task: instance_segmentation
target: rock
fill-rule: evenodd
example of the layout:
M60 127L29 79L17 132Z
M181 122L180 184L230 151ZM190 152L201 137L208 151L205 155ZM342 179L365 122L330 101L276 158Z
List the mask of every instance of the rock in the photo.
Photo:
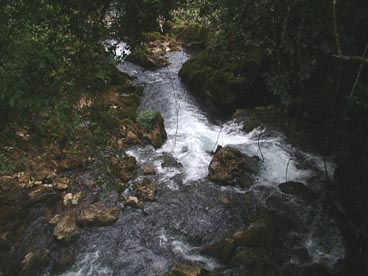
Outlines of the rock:
M74 194L71 201L72 205L75 206L79 204L79 201L82 196L82 192L77 192L79 193Z
M146 166L148 167L144 167L143 170L144 175L155 175L156 173L154 167L150 166Z
M196 265L182 264L178 264L169 272L163 275L166 276L204 276L206 273L206 271L198 266Z
M240 107L254 107L267 103L271 97L269 92L260 74L262 67L264 51L257 47L252 47L246 50L228 52L209 49L204 51L195 57L190 59L184 64L179 72L180 79L191 87L194 94L211 102L217 106L228 111L233 111Z
M176 168L182 167L182 165L175 157L168 153L166 154L165 154L161 157L162 161L161 166L162 168L171 167L178 167Z
M49 253L49 251L45 250L35 250L37 251L32 251L27 254L26 255L23 259L21 265L22 263L21 275L40 275L42 269L46 267L48 264L50 260Z
M164 124L164 120L162 116L159 112L157 112L155 117L151 124L151 129L150 131L144 130L143 134L143 138L147 140L148 140L149 143L153 145L153 147L157 148L161 147L167 138L167 135Z
M233 235L234 240L234 244L238 247L239 246L267 246L271 243L274 238L276 228L275 227L275 223L273 218L269 214L262 217L251 223L247 230L238 232Z
M28 194L31 203L34 203L46 200L54 200L56 195L55 190L51 187L47 185L40 185L40 186L33 188L32 189Z
M289 181L289 182L282 183L278 185L278 188L284 193L292 195L299 196L305 199L310 199L314 197L314 193L306 186L302 183L293 181Z
M69 178L63 177L61 178L55 178L53 182L54 182L54 186L55 186L57 190L63 191L68 189L71 182Z
M73 264L74 260L73 256L67 254L63 254L63 255L57 257L52 266L52 272L55 273L59 274L65 271Z
M229 261L232 256L234 248L234 239L232 238L226 238L226 239L205 247L201 252L201 254L204 254L215 258L218 259L225 264L229 262Z
M148 178L144 178L142 181L137 183L136 186L136 190L138 197L144 200L149 201L154 201L155 199L156 189L154 184Z
M128 130L126 134L124 142L126 146L127 145L131 146L134 145L143 145L143 142L141 140L138 136L138 135L133 132L133 130Z
M131 156L127 156L122 158L111 157L110 162L110 169L109 169L112 173L116 175L124 182L126 182L136 177L137 175L137 170L138 168L137 163L135 158Z
M243 249L236 254L230 261L231 265L235 266L246 265L244 266L255 264L263 264L267 263L267 261L266 252L264 248L252 247L253 248L248 247Z
M99 204L93 204L84 209L80 211L77 217L77 221L80 226L100 226L109 225L115 223L118 218L118 211L115 209L105 207Z
M55 227L53 233L56 238L61 241L69 242L75 238L79 235L79 230L76 224L76 218L74 213L67 213L61 218Z
M134 208L141 209L143 208L143 205L139 202L138 198L133 196L129 196L125 201L125 203L126 205Z
M218 183L222 185L233 185L237 184L243 187L249 188L253 183L253 179L255 175L258 171L260 166L260 160L257 156L250 157L246 155L235 149L228 147L223 147L219 146L216 150L215 154L211 161L209 165L209 170L208 179L214 182Z
M73 195L72 193L68 193L64 195L63 200L63 204L66 206L70 205L72 203Z
M57 214L51 218L48 222L51 224L55 225L59 223L61 221L62 217L60 214Z

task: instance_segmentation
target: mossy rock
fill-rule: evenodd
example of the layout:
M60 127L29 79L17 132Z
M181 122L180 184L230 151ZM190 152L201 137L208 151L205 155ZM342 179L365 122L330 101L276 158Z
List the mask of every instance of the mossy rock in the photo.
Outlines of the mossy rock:
M203 26L196 24L190 24L188 25L183 25L173 26L172 31L177 38L182 41L183 44L187 46L193 46L202 48L206 48L209 44L210 39L210 30L207 28Z
M232 111L241 106L252 107L264 103L267 97L265 92L260 87L261 78L259 75L261 69L264 54L262 49L257 47L252 47L246 50L235 52L220 52L212 50L208 50L204 51L197 56L187 61L183 66L179 73L180 78L191 87L194 94L211 101L216 105L226 110Z

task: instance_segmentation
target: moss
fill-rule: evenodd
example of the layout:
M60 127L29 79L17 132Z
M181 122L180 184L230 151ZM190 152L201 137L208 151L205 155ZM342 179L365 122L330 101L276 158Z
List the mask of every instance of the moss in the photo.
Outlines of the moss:
M157 112L151 111L143 111L145 112L140 112L137 117L137 122L141 127L147 131L149 131L152 129L153 125L154 122L158 114Z
M205 48L210 45L209 44L210 33L209 29L200 25L196 24L191 24L187 25L182 25L176 26L173 28L173 32L177 37L180 40L186 45L189 46L198 46L204 48Z
M204 51L196 57L186 62L183 66L179 73L181 79L193 88L194 92L203 97L208 97L217 105L231 110L239 106L242 100L245 106L251 106L256 101L261 101L260 96L263 96L257 91L252 91L251 88L260 71L263 57L263 51L259 48L254 47L244 51L235 53L233 52L217 52L213 50L208 50Z

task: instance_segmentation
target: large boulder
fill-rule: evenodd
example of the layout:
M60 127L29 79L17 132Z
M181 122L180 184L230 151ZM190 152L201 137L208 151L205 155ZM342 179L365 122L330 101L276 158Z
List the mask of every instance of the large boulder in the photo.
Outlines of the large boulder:
M99 204L93 204L84 209L79 212L77 219L78 224L81 226L100 226L109 225L115 223L118 218L118 212L116 209L110 208L105 207Z
M215 258L218 259L225 264L229 262L234 252L233 252L235 248L234 245L234 239L232 238L225 238L225 239L210 245L206 246L201 252L201 253Z
M254 176L258 172L261 162L259 158L255 156L250 157L233 148L227 147L223 147L219 146L216 150L215 154L210 163L208 168L209 170L208 179L214 182L218 183L222 185L233 185L237 184L243 187L249 188L253 184Z
M310 190L307 186L302 183L293 181L287 181L289 182L280 183L278 186L278 187L282 192L286 194L298 196L304 199L311 199L316 196L315 195L312 190Z
M228 111L233 111L237 108L242 107L253 107L266 103L269 97L266 91L265 86L260 75L264 53L260 48L253 47L246 50L235 52L220 52L213 50L205 50L197 56L187 61L180 70L179 75L182 80L192 88L194 94L211 102L217 106Z
M156 148L157 148L161 147L167 138L167 134L165 129L164 120L162 116L159 112L156 112L156 114L154 118L150 123L150 129L144 129L143 134L143 138L146 140Z
M177 264L171 271L163 275L164 276L202 276L207 275L207 271L196 265L184 264Z

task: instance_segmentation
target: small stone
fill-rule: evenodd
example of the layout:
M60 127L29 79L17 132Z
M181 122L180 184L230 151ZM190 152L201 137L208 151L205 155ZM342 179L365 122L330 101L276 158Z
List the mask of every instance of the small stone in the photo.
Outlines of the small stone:
M142 181L137 183L136 188L137 193L138 197L144 200L149 201L154 201L155 199L156 189L154 184L148 178L144 178Z
M79 193L74 194L71 201L72 205L75 206L79 204L79 201L82 195L82 192L77 192Z
M139 202L138 198L133 196L130 196L126 199L125 203L126 205L134 208L141 209L143 208L143 205Z
M71 181L69 181L71 180L65 177L61 177L63 178L55 178L54 180L54 184L57 190L64 191L62 190L67 190L69 187Z
M148 167L144 167L143 170L144 175L155 175L156 173L154 167L150 166L146 166Z
M63 200L63 204L66 206L70 204L71 204L73 198L73 194L72 193L68 193L64 195Z

